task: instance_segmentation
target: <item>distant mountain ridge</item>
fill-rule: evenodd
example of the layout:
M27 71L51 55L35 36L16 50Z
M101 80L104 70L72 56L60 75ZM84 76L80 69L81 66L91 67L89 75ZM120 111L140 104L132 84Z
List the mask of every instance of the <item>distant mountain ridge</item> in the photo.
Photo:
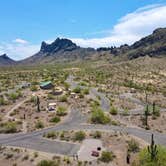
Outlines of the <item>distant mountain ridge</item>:
M55 61L66 61L64 60L70 61L80 59L84 59L88 58L96 52L97 51L93 48L83 48L78 46L70 40L68 39L63 39L57 38L55 41L50 44L47 44L47 43L43 41L41 45L40 51L34 55L19 62L20 63L41 63L51 63Z
M128 59L134 59L140 57L146 56L147 55L151 57L166 56L166 28L159 28L155 30L154 30L152 34L148 36L141 39L130 46L126 44L125 44L119 47L102 47L97 49L91 48L83 48L79 46L78 46L70 40L61 38L63 39L58 38L53 42L50 45L43 41L41 44L41 48L40 48L39 52L23 60L17 62L11 59L5 54L1 56L0 57L0 66L10 65L14 65L18 64L22 65L52 63L65 61L69 61L82 60L94 58L100 56L102 52L110 57L110 56L114 56L125 57Z
M145 37L131 45L132 46L129 46L126 44L119 47L101 48L97 48L98 52L105 51L109 51L111 55L112 54L116 56L124 56L124 55L128 57L128 59L134 59L140 57L146 56L147 55L151 57L164 56L166 56L166 28L159 28L155 30L154 30L152 34L146 37Z
M10 58L5 54L1 55L0 56L0 66L14 65L16 64L16 61L15 61Z

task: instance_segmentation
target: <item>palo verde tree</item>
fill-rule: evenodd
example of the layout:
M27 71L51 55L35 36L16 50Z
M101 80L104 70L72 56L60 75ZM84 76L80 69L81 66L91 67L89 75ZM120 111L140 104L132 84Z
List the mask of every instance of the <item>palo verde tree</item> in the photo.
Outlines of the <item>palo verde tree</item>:
M152 145L148 146L148 151L151 157L151 161L153 161L157 159L158 150L157 149L157 144L156 146L154 140L154 136L152 133L151 140L151 144Z

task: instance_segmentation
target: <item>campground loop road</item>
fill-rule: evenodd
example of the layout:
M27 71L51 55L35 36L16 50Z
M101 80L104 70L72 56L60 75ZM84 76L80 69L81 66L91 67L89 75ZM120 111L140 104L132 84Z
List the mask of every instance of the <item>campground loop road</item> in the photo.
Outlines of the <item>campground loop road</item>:
M118 132L127 133L142 139L147 142L150 142L151 136L152 132L153 133L155 138L155 142L158 144L165 145L166 147L166 134L157 132L154 132L149 130L145 130L140 128L136 128L121 126L100 125L86 124L86 119L87 119L86 115L82 114L78 109L72 108L71 109L69 116L61 123L55 126L36 131L29 133L6 134L1 134L0 137L0 144L3 145L11 146L20 147L31 149L38 151L40 151L64 155L72 156L72 155L77 153L80 148L80 144L69 143L65 142L48 140L43 138L42 137L43 134L49 131L60 131L67 130L65 131L78 130L93 130L108 131L106 132L113 131ZM106 96L106 95L102 93L97 91L94 87L90 89L90 94L93 96L100 96L102 109L106 111L109 110L109 100ZM71 75L67 80L67 82L71 84L71 88L77 87L77 83L73 81L73 77Z

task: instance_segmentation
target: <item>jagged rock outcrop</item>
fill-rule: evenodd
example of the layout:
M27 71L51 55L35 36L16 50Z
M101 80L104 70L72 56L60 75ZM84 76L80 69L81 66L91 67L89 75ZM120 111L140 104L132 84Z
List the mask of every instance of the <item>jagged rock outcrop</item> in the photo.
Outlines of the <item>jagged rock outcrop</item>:
M43 63L52 63L60 61L71 61L79 59L85 59L90 57L96 52L94 48L83 48L78 46L70 40L68 39L63 39L57 38L55 41L50 44L47 44L47 43L43 41L41 45L40 51L36 54L22 61L19 62L22 64L31 64L38 63L36 64Z

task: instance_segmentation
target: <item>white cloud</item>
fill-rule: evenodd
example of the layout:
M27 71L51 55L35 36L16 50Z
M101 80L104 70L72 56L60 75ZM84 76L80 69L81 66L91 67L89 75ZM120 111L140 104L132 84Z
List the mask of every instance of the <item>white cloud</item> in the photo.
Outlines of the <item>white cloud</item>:
M40 45L35 45L27 43L26 44L22 43L24 44L20 43L16 43L10 42L11 43L6 43L2 42L4 43L0 43L0 55L4 53L8 54L9 56L15 60L18 60L23 59L32 55L39 51Z
M140 8L134 12L128 14L120 19L116 25L114 26L112 30L110 30L111 34L108 36L101 38L86 39L80 38L70 38L79 45L85 47L95 47L95 48L103 46L119 46L119 45L127 43L127 44L131 44L143 37L150 34L155 29L159 27L166 27L166 5L162 5L156 4L158 5L151 5Z
M18 38L12 41L15 43L24 44L28 44L28 41Z
M155 29L159 27L166 27L166 5L162 5L156 4L158 5L152 5L143 7L138 9L132 13L130 13L120 19L119 20L117 24L110 30L104 30L98 33L102 33L108 35L102 38L90 38L85 39L83 38L70 38L72 41L83 47L102 47L107 46L105 47L114 46L118 46L125 43L130 44L151 33ZM40 45L36 44L32 44L25 40L20 38L18 38L8 43L0 43L0 54L7 53L11 58L16 59L16 60L25 58L32 55L37 52L39 51ZM50 42L54 40L46 40ZM97 33L96 31L94 34Z

